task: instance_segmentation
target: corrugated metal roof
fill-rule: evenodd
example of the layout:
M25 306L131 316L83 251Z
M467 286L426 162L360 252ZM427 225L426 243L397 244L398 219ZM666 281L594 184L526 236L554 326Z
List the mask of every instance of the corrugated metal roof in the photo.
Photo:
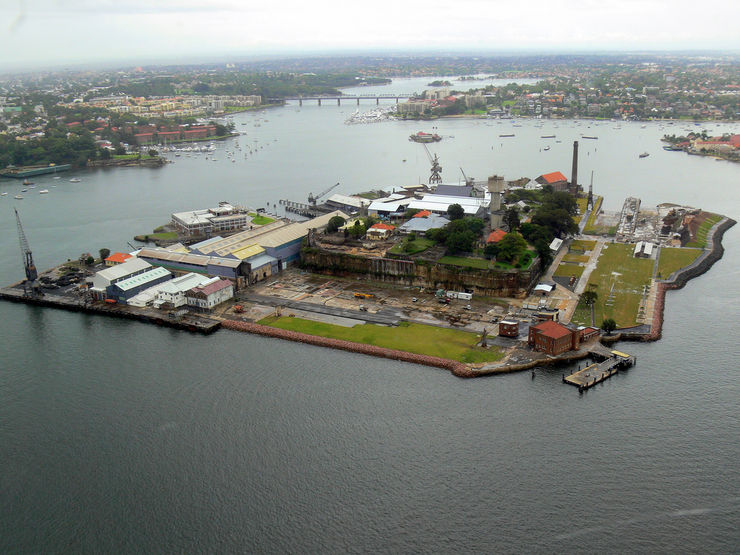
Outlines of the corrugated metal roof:
M151 267L151 264L138 258L131 258L125 262L98 272L97 271L97 276L110 282L138 271Z
M251 244L253 245L246 246L240 249L232 251L230 254L241 260L245 260L264 252L264 248L256 244Z
M228 280L220 279L207 284L203 286L199 286L192 288L187 292L191 293L202 293L208 295L226 288L232 286L232 283Z
M151 270L124 280L117 282L115 286L123 291L127 291L134 288L151 282L166 276L171 275L169 271L162 267L156 267Z
M166 262L181 263L205 267L208 265L215 265L236 268L241 264L241 260L207 256L205 255L178 253L167 251L163 249L157 249L147 248L140 251L138 256L144 258L149 258Z
M254 257L248 260L248 262L253 270L257 269L269 264L277 263L279 260L265 253Z
M290 224L271 233L261 236L256 239L260 246L276 248L301 238L307 235L309 229L319 229L324 228L332 217L339 216L348 220L348 215L338 210L310 220Z
M205 248L198 249L202 252L212 253L218 256L227 256L240 249L258 243L255 238L279 228L286 226L287 222L278 219L277 221L232 235L219 241L209 245Z

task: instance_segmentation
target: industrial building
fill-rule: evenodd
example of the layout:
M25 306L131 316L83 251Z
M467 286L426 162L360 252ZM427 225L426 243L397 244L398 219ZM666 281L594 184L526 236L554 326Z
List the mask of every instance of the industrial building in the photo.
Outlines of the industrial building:
M213 278L198 286L192 288L185 293L188 306L203 311L207 311L221 303L233 298L234 290L232 283L230 281L219 278Z
M144 290L158 284L172 279L173 275L167 269L160 267L154 267L149 270L123 280L117 281L106 288L106 300L126 304L128 300Z
M413 217L399 227L399 232L404 233L413 233L424 234L431 229L437 229L445 227L450 221L450 220L441 215L429 213L428 211L423 211ZM419 214L426 214L420 217Z
M137 258L152 265L164 267L176 273L184 273L195 272L203 275L224 277L238 283L244 275L241 268L242 261L238 259L214 257L195 254L174 252L160 248L144 248L139 251Z
M89 290L95 300L105 300L107 297L107 288L115 283L145 272L151 269L152 265L142 259L136 258L132 258L124 262L97 272L93 277L91 286Z
M423 196L421 200L412 199L406 208L410 209L427 210L434 213L441 214L447 214L449 207L453 204L459 204L463 209L466 216L471 216L483 218L490 203L490 197L486 198L474 197L466 197L443 195L428 194Z
M250 219L245 209L234 206L227 202L220 202L217 207L176 213L171 214L171 223L179 233L191 236L205 235L244 228L249 223Z

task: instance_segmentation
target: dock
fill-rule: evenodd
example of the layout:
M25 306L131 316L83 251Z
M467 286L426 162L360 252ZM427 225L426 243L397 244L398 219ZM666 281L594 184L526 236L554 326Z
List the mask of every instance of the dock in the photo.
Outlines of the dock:
M608 356L600 362L592 364L568 376L563 376L563 382L578 387L579 392L586 390L607 379L621 370L635 365L636 357L616 350L608 351ZM601 349L594 355L605 355L606 349Z
M85 303L80 299L70 295L58 295L46 293L42 296L31 296L25 294L22 286L17 284L13 286L0 288L0 299L15 302L45 307L50 307L72 311L141 321L188 331L209 334L220 328L221 321L210 318L206 315L192 314L181 315L174 313L170 315L154 309L141 309L118 304L114 305L99 302Z

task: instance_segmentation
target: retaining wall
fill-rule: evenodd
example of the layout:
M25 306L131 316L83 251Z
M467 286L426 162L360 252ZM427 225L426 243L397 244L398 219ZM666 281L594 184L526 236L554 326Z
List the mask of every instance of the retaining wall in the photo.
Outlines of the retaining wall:
M472 377L476 375L463 363L443 358L406 352L342 340L322 337L276 328L248 322L229 320L222 321L221 327L228 329L314 345L369 355L447 369L457 377Z

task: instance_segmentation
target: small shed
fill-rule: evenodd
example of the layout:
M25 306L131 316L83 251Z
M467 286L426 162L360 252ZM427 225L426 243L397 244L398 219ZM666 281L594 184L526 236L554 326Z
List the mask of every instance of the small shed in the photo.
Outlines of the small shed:
M502 320L499 324L499 336L509 337L513 338L517 338L519 334L519 321L514 321Z

